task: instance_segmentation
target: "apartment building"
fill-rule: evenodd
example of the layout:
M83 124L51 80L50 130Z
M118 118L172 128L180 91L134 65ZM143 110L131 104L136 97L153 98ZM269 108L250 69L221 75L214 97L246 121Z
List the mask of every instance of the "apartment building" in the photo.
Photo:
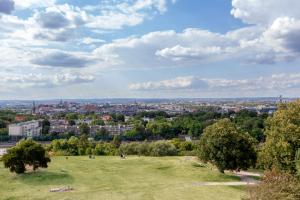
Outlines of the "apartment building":
M34 121L20 122L22 123L10 124L9 127L9 136L18 138L23 137L31 137L38 136L41 134L42 128L42 124L41 122L37 120L32 120Z

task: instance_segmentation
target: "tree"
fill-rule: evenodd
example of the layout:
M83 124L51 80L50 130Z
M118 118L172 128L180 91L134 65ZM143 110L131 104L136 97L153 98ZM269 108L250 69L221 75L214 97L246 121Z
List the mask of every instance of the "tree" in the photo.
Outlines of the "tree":
M156 121L149 122L146 126L147 132L154 136L159 137L166 138L164 139L169 139L174 138L177 134L178 133L174 128L171 123L166 121L167 120L154 120Z
M218 168L220 172L224 173L224 170L238 170L242 169L245 170L252 166L254 166L256 161L256 152L252 141L250 137L246 134L238 132L238 131L234 123L233 123L228 119L223 119L210 126L205 129L203 134L200 140L199 147L199 158L205 162L210 162Z
M75 120L70 119L69 121L68 119L68 125L72 126L76 125L76 124Z
M82 123L79 127L80 134L83 135L89 135L90 133L90 128L87 123Z
M140 123L136 123L138 124L134 124L134 126L132 130L129 130L125 132L124 136L125 136L127 140L143 140L147 137L145 127Z
M101 128L98 130L96 132L95 137L94 135L95 140L108 140L109 138L109 132L106 130L108 129L106 129L102 127L103 128Z
M65 119L69 121L70 120L78 120L79 118L78 114L76 113L68 113L65 117Z
M1 119L0 120L0 128L6 128L6 126L7 126L5 121Z
M48 167L48 162L51 162L50 158L46 156L46 152L44 148L39 144L31 140L22 140L14 147L8 150L8 153L3 156L2 160L4 163L5 168L9 168L11 172L16 172L17 174L24 173L26 170L26 165L30 166L35 170L39 168L39 167L46 168Z
M235 116L233 120L236 124L238 128L239 129L243 132L247 132L254 138L258 141L261 142L265 139L263 131L264 127L264 122L267 117L267 115L265 114L258 115L255 111L241 110L235 114Z
M45 135L49 134L50 127L50 123L48 119L44 119L46 120L43 120L42 125L42 134Z
M121 140L120 136L116 135L113 137L113 139L112 144L116 147L114 148L119 148L119 147L121 144Z
M296 173L296 153L300 147L300 100L286 104L280 104L277 111L274 113L273 117L268 118L266 125L266 129L265 133L266 137L266 141L263 146L261 151L259 154L259 162L264 168L269 169L275 168L289 172Z
M112 117L114 122L124 122L125 120L125 116L122 114L114 113L110 115L112 116L110 117Z
M104 126L105 124L103 120L101 119L97 119L93 120L91 124L94 125Z
M299 148L296 154L296 168L298 173L297 176L300 177L300 150Z

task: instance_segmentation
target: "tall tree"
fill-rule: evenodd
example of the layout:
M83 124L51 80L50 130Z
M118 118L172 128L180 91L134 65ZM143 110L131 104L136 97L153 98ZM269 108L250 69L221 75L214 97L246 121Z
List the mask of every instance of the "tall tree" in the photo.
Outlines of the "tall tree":
M79 126L79 130L81 135L86 135L87 137L90 133L90 128L88 124L87 123L83 123Z
M45 135L49 134L50 129L50 125L51 125L48 119L44 119L46 120L43 120L42 125L42 134Z
M259 155L259 160L261 165L268 169L275 168L286 171L294 173L296 172L296 153L300 147L300 100L286 104L280 104L277 111L274 113L273 117L268 118L266 125L266 129L265 134L267 138L265 143L262 148L261 152Z

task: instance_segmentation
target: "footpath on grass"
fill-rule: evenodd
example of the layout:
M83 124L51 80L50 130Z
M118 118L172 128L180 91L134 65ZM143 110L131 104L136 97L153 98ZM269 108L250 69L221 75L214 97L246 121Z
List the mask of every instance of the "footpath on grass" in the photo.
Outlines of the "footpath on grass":
M261 175L257 173L241 171L239 172L233 172L233 174L239 177L240 177L241 181L227 182L198 182L193 184L196 186L236 186L251 185L255 185L259 184L260 181L257 180L252 177L260 177Z

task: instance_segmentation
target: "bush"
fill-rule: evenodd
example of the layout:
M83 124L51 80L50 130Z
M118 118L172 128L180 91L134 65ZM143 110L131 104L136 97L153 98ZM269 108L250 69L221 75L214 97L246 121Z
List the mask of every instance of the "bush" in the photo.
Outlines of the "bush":
M103 143L99 143L95 146L94 153L96 155L115 155L116 150L114 146L115 145L113 145L109 143L105 143L101 142Z
M185 141L181 143L180 146L180 150L183 151L192 151L194 148L193 143L188 141Z
M150 156L174 156L178 154L176 147L172 144L168 142L167 142L157 141L159 142L155 142L150 145Z
M102 142L95 143L82 138L79 139L73 136L69 140L63 139L58 140L54 140L47 148L48 151L52 151L56 155L70 156L83 155L92 155L90 154L99 155L116 155L123 154L130 155L153 156L173 156L178 155L181 149L183 150L181 155L195 155L195 151L189 151L190 149L194 149L195 145L190 142L180 142L180 147L178 150L173 143L168 141L148 142L139 142L123 143L119 144L119 142L114 143ZM116 146L121 145L118 147Z
M150 150L151 152L149 145L150 147L150 144L145 142L141 143L139 145L138 151L138 155L149 156L150 154Z
M86 152L83 148L79 148L78 151L78 155L85 155L86 153Z
M249 196L244 200L296 200L300 199L300 185L298 181L293 175L286 173L280 172L276 170L273 169L272 171L267 171L264 175L260 184L256 186L252 186L248 188L249 194Z
M128 155L140 155L139 153L140 145L139 143L133 142L131 143L122 144L121 146L120 146L118 151L120 152L118 153L122 153Z
M122 153L128 155L132 155L151 156L174 156L178 154L178 152L175 146L169 142L161 141L157 142L149 143L144 142L142 143L135 142L124 144L121 145L119 149L119 153Z
M59 156L73 156L71 155L70 154L70 153L64 150L58 150L52 153L55 153L52 155Z
M88 147L85 152L86 155L92 155L92 151L93 152L91 147Z

